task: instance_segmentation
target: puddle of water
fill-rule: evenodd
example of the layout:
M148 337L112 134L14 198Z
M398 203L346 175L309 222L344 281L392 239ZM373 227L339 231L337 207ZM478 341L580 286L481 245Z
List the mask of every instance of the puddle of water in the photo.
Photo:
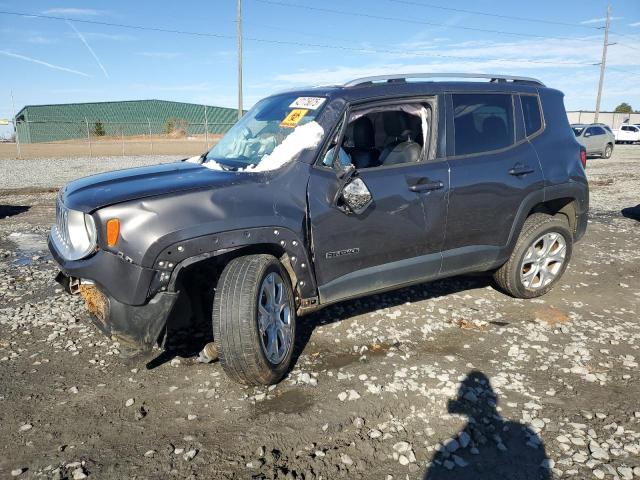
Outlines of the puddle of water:
M48 256L48 248L46 238L39 234L18 232L13 232L6 238L16 245L16 249L19 254L13 263L19 266L25 266L33 263L32 256Z
M468 335L464 335L473 331L457 329L450 332L445 331L438 335L437 339L432 341L426 341L418 343L416 350L421 353L431 354L435 354L439 356L452 355L461 355L463 350L463 344L469 341Z
M319 364L315 365L315 369L337 370L355 363L359 362L362 355L366 355L369 359L378 356L386 356L387 352L393 347L398 348L400 344L375 343L367 345L368 350L361 354L357 354L352 352L337 353L324 350L311 353L311 357L317 360Z
M273 397L260 402L255 405L254 416L259 416L266 415L270 413L281 413L288 414L301 413L309 409L314 403L310 395L300 390L289 390Z

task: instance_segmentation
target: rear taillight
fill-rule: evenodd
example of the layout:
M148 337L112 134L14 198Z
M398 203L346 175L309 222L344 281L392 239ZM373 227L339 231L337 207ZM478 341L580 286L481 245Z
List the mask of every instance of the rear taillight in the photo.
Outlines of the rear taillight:
M584 169L585 167L586 169L587 158L586 153L586 149L583 147L581 147L580 150L580 161Z

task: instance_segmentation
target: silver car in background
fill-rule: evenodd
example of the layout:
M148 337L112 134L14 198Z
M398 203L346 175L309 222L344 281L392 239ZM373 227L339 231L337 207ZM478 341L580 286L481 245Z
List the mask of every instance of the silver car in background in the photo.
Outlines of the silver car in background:
M610 158L612 154L615 142L615 137L609 126L602 124L572 124L571 126L578 142L585 147L588 156L598 155L604 158Z

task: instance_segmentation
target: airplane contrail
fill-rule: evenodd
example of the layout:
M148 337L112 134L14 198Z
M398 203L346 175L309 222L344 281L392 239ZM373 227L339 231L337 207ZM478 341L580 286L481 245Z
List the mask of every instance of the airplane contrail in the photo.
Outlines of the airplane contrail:
M83 35L79 32L71 22L67 21L66 23L71 27L85 46L94 58L97 63L103 72L106 78L109 78L109 74L100 60L94 51L90 46Z
M86 77L91 77L91 75L80 71L57 65L53 64L40 60L30 57L14 53L4 50L0 50L0 54L11 57L20 59L45 66L49 68L67 72L79 75Z

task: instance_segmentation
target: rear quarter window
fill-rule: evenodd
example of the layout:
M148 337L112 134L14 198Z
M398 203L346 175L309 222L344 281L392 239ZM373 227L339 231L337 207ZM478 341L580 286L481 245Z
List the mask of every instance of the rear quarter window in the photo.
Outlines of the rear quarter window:
M497 150L508 147L514 144L514 120L512 95L508 94L452 94L455 138L455 155L468 155Z
M537 95L521 95L520 97L524 119L525 129L526 136L531 136L540 131L543 125L539 100Z

